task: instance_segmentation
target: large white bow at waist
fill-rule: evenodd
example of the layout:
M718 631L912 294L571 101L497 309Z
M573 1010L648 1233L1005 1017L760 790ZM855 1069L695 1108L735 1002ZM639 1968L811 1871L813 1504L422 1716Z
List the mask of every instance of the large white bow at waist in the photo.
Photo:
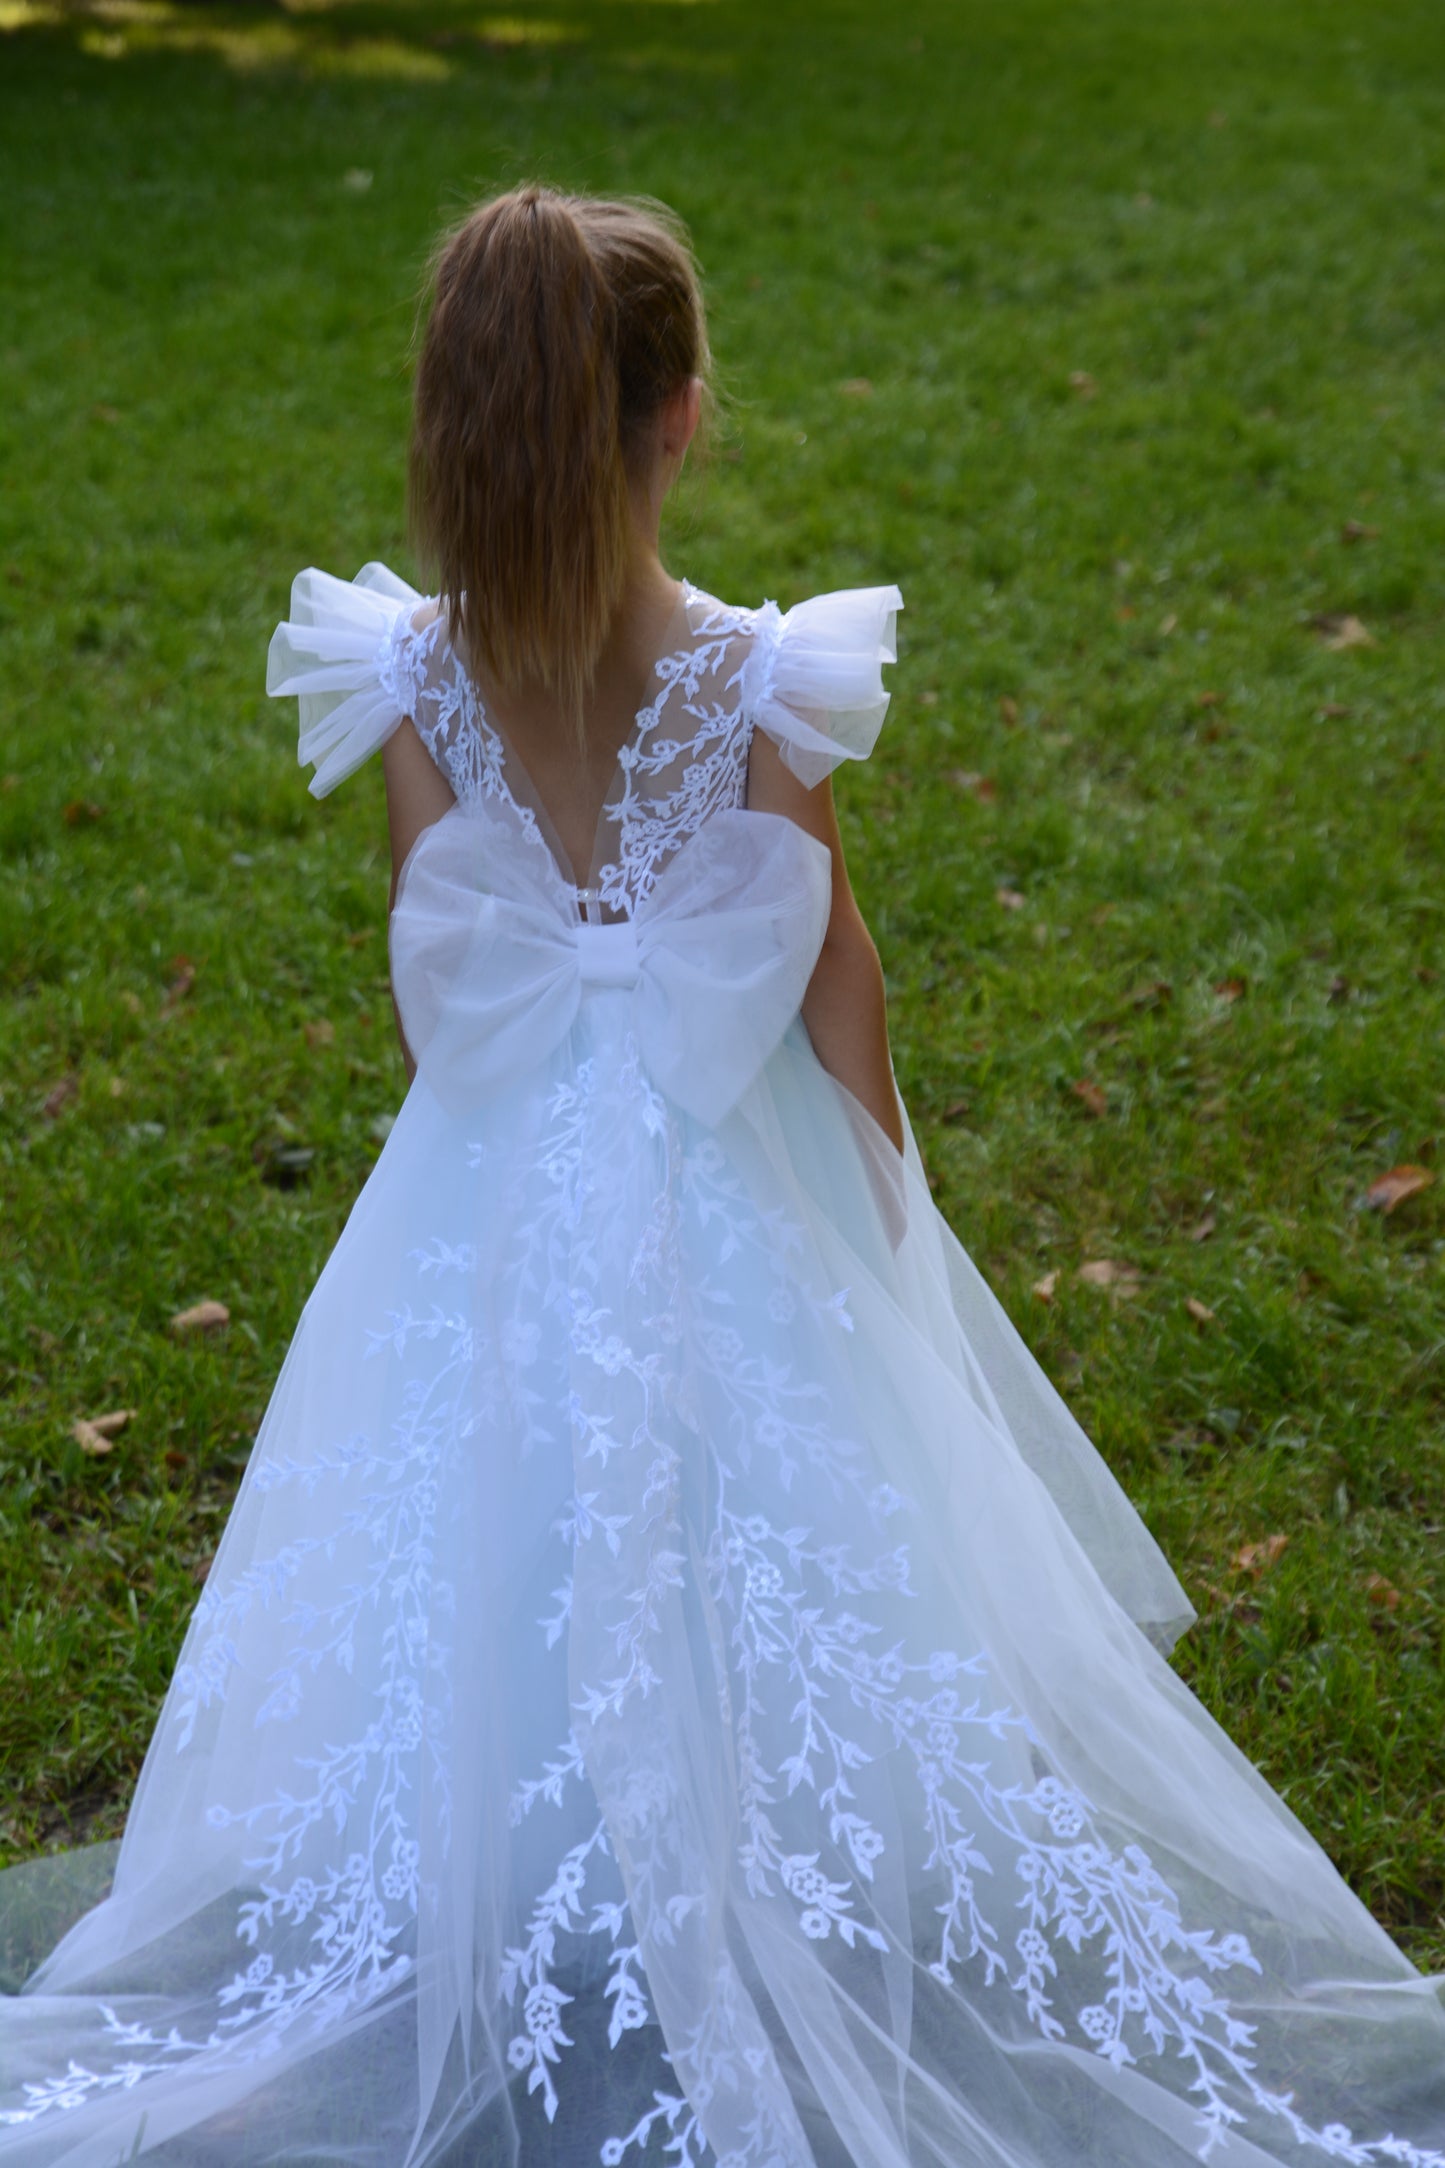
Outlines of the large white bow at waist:
M666 865L630 920L587 925L543 840L457 807L422 834L403 870L390 930L392 979L402 1026L419 1069L445 1106L459 1115L526 1076L562 1042L588 995L625 999L640 1057L657 1089L704 1122L715 1123L738 1101L797 1013L821 947L830 909L831 865L827 847L781 816L737 809L714 813Z

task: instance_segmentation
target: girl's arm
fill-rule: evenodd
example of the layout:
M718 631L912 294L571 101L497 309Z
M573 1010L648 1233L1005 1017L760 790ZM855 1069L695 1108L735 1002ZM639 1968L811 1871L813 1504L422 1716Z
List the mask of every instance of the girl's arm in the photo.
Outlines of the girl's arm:
M407 856L421 833L456 803L454 795L420 739L411 720L403 720L383 746L382 754L387 803L392 867L388 903L388 921L395 905L398 881ZM393 989L391 998L408 1084L414 1079L417 1067L404 1035Z
M808 790L786 767L775 745L762 730L754 730L750 745L747 802L751 809L783 814L826 845L832 858L832 905L822 948L802 1005L804 1023L820 1062L866 1109L901 1153L904 1139L889 1050L883 974L876 949L850 887L829 779Z

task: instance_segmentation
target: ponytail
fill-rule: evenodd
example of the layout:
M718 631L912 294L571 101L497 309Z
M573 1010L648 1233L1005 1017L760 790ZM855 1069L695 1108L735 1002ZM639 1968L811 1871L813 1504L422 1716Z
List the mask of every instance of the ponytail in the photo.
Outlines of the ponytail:
M541 683L577 723L619 601L627 566L630 477L661 401L707 364L697 273L685 243L660 209L566 196L530 185L481 206L441 246L434 260L432 296L417 369L408 504L414 535L445 596L449 632L502 688Z

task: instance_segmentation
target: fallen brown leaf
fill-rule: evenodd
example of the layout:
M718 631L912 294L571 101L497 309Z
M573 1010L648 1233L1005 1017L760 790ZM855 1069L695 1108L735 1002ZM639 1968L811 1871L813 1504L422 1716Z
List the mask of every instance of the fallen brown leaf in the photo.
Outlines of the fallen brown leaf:
M1232 1003L1243 997L1247 989L1247 982L1241 977L1230 977L1214 983L1213 991L1227 1003Z
M1136 1009L1152 1009L1163 1005L1172 999L1172 983L1159 979L1140 984L1126 996L1127 1006Z
M1429 1169L1419 1165L1402 1164L1381 1175L1372 1183L1361 1201L1364 1208L1385 1213L1391 1212L1402 1202L1433 1184L1435 1177Z
M1185 1299L1186 1311L1195 1323L1203 1327L1211 1325L1217 1322L1216 1312L1200 1300L1192 1296Z
M1036 1298L1047 1305L1053 1302L1059 1273L1055 1270L1047 1274L1034 1283L1031 1291Z
M72 1073L61 1078L48 1092L41 1106L41 1115L48 1120L56 1119L68 1103L79 1094L79 1082L77 1076Z
M954 1123L963 1119L971 1109L971 1103L965 1098L960 1098L948 1104L943 1110L940 1119L946 1123Z
M120 1409L89 1418L77 1418L72 1425L72 1436L84 1453L93 1457L100 1457L112 1451L115 1437L136 1414L135 1409Z
M1188 1238L1191 1242L1200 1243L1208 1239L1216 1231L1217 1223L1215 1214L1211 1211L1207 1211L1188 1232Z
M1376 527L1368 525L1354 518L1344 521L1340 530L1340 540L1346 544L1353 544L1378 538L1380 530Z
M1232 1563L1237 1569L1251 1573L1256 1578L1276 1562L1291 1541L1287 1533L1273 1533L1259 1542L1244 1544L1233 1556Z
M314 1051L322 1047L331 1045L335 1038L335 1027L331 1020L323 1018L308 1021L303 1024L303 1034L309 1047Z
M220 1331L230 1323L230 1312L225 1304L217 1300L207 1299L173 1315L169 1322L171 1331L180 1335Z
M1220 691L1211 689L1200 692L1195 697L1195 707L1202 709L1216 708L1223 705L1224 696Z
M1076 1277L1081 1283L1104 1289L1115 1299L1127 1299L1138 1293L1142 1277L1137 1267L1115 1260L1101 1259L1086 1262L1078 1267Z
M993 778L985 774L961 769L954 769L947 772L947 779L956 787L970 794L980 803L993 803L997 797L997 787Z
M1006 887L998 887L996 891L996 900L1004 908L1011 911L1016 911L1024 907L1026 899L1020 892Z
M1095 379L1089 372L1081 370L1070 371L1068 382L1071 390L1082 400L1086 401L1096 396L1097 386Z
M63 817L68 825L75 826L83 823L97 821L103 817L104 807L92 800L74 799L66 803L63 809Z
M1108 1113L1107 1097L1101 1086L1093 1079L1083 1078L1071 1082L1070 1091L1078 1098L1091 1118L1100 1118Z
M1364 1585L1369 1602L1393 1611L1399 1607L1402 1593L1383 1576L1373 1571L1366 1578Z
M1325 648L1335 651L1374 646L1376 640L1361 620L1353 614L1318 613L1311 620L1312 627L1321 635Z
M167 1017L174 1011L190 992L195 982L196 966L191 958L182 953L172 958L170 968L172 976L168 984L158 1012L161 1017Z
M1349 719L1354 712L1352 707L1344 703L1324 703L1317 712L1321 720Z

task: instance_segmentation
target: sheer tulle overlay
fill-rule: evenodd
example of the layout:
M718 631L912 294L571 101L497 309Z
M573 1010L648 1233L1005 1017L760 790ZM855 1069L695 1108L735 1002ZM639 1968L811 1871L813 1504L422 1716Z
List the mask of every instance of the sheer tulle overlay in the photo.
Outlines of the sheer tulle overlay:
M882 720L896 589L827 596L787 613L730 609L691 589L602 813L589 881L577 885L520 764L422 598L375 566L352 584L304 573L272 650L271 689L302 698L302 751L327 789L410 715L458 798L408 858L392 923L392 969L419 1076L299 1321L161 1714L123 1840L0 1876L0 2120L0 2163L389 2168L1149 2168L1391 2162L1445 2168L1445 2007L1164 1661L1191 1609L1157 1547L932 1204L911 1137L902 1156L817 1062L797 1011L828 920L828 855L789 822L745 808L748 738L763 727L806 782L869 750Z

